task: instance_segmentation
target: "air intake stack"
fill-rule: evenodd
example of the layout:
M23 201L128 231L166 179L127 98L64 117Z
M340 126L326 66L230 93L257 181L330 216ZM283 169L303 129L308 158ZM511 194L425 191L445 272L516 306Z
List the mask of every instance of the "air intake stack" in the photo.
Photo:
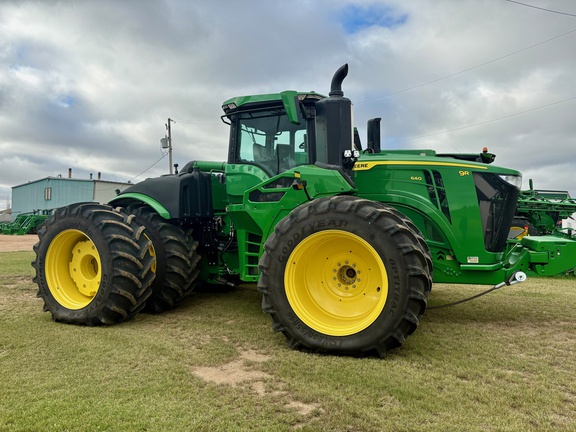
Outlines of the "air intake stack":
M348 63L337 70L333 77L329 97L316 103L316 160L322 164L335 165L342 167L346 173L350 175L354 160L353 139L352 102L344 96L342 89L342 83L348 72Z

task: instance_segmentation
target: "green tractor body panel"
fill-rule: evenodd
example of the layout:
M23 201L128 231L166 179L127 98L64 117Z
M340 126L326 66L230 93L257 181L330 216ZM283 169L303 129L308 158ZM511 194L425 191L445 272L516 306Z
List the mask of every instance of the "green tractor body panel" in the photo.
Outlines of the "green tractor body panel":
M518 191L517 187L503 179L512 180L519 184L521 177L519 172L512 170L482 163L436 156L432 150L395 151L361 155L354 168L354 180L360 196L391 205L409 217L418 227L425 237L430 248L435 268L434 278L436 282L490 284L506 277L516 269L506 269L503 254L507 243L508 229L513 217Z
M513 217L518 194L515 187L505 185L511 180L520 185L521 174L516 171L480 162L471 162L435 156L433 151L389 151L378 154L365 154L356 162L354 179L360 196L392 205L411 219L423 233L430 248L435 268L434 281L450 283L494 284L507 278L516 271L523 271L531 275L553 275L562 273L576 266L576 242L564 238L539 236L525 237L521 241L508 239L507 232ZM546 205L546 210L550 212L550 204L539 201L540 206Z
M533 274L539 276L552 276L576 267L576 241L556 236L524 236L521 241L521 245L528 250L530 257L529 262L530 264L526 272L528 275Z
M222 104L223 109L227 110L231 109L235 110L246 106L251 107L260 105L264 106L271 103L281 101L289 121L294 124L299 123L299 114L300 108L298 100L306 98L320 99L326 97L314 92L301 93L291 90L287 90L280 93L236 97L229 99Z
M263 251L263 244L279 221L285 217L295 208L311 199L342 194L351 194L355 192L354 188L346 181L338 171L325 169L315 166L302 166L286 171L279 175L261 182L245 190L241 203L229 205L227 211L238 235L240 278L244 281L258 281L258 263ZM236 183L242 184L241 175L246 177L245 183L250 184L255 178L254 174L248 170L237 170L235 165L227 165L227 172L232 173Z

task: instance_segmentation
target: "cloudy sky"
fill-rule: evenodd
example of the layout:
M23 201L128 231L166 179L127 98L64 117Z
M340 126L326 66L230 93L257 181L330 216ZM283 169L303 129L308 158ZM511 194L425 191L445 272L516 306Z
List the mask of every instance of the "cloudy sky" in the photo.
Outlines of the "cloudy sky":
M168 172L168 162L160 147L168 117L173 119L174 162L182 166L189 160L226 160L228 129L220 120L222 102L232 96L277 92L289 89L328 92L333 72L347 62L351 70L342 88L354 104L356 122L365 141L365 123L371 117L382 117L383 145L392 148L430 148L442 152L479 152L484 147L497 154L496 164L522 170L526 189L532 177L536 188L569 190L576 197L576 3L572 0L521 0L525 5L505 0L280 0L14 0L0 0L0 210L9 204L12 186L49 176L66 175L71 167L75 178L86 178L101 171L103 180L135 182Z

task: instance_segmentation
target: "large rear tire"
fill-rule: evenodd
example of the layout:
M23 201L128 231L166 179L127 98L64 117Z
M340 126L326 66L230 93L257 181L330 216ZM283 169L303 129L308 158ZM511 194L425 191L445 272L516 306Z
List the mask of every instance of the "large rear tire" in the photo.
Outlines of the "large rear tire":
M432 282L429 256L423 249L418 235L397 212L381 204L351 196L337 196L312 201L295 209L279 223L265 244L259 267L261 274L257 287L263 294L263 310L271 316L274 330L284 334L290 347L322 352L355 355L385 355L388 350L400 346L416 328L425 309Z
M152 295L148 298L144 310L157 313L173 308L193 291L199 272L197 268L200 257L197 253L198 242L193 239L191 234L174 225L170 224L151 208L145 205L133 205L121 210L126 213L135 215L137 222L146 227L146 233L152 242L156 263L154 269L156 277L152 285Z
M85 325L114 324L130 318L140 310L151 293L151 284L155 276L151 269L155 261L150 253L151 243L144 233L145 228L137 223L133 215L126 215L116 212L109 206L92 203L79 203L58 209L39 231L39 241L34 247L36 257L32 264L36 272L34 281L39 286L38 296L44 300L44 310L50 312L54 321Z

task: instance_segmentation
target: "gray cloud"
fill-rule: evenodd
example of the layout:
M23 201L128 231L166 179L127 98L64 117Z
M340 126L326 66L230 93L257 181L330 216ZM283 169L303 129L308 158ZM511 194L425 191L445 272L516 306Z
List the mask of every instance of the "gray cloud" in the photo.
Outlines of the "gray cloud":
M346 61L351 69L343 90L355 102L355 119L363 134L368 118L382 116L384 144L401 148L434 148L441 152L475 152L486 146L497 155L496 163L519 170L539 188L576 190L571 174L576 170L576 124L571 117L576 100L555 103L576 96L574 42L576 31L513 55L507 55L576 29L576 19L501 1L392 1L333 0L274 2L261 0L233 1L59 1L21 1L0 3L0 171L0 209L6 203L12 186L50 175L66 174L70 166L78 177L102 171L104 179L124 181L134 178L161 157L160 142L168 116L173 118L174 162L184 165L190 159L225 160L228 130L220 121L220 103L235 95L275 92L288 89L328 91L331 74ZM134 181L167 172L167 162L165 158ZM545 1L539 6L554 8L553 2ZM449 78L421 85L454 74Z

